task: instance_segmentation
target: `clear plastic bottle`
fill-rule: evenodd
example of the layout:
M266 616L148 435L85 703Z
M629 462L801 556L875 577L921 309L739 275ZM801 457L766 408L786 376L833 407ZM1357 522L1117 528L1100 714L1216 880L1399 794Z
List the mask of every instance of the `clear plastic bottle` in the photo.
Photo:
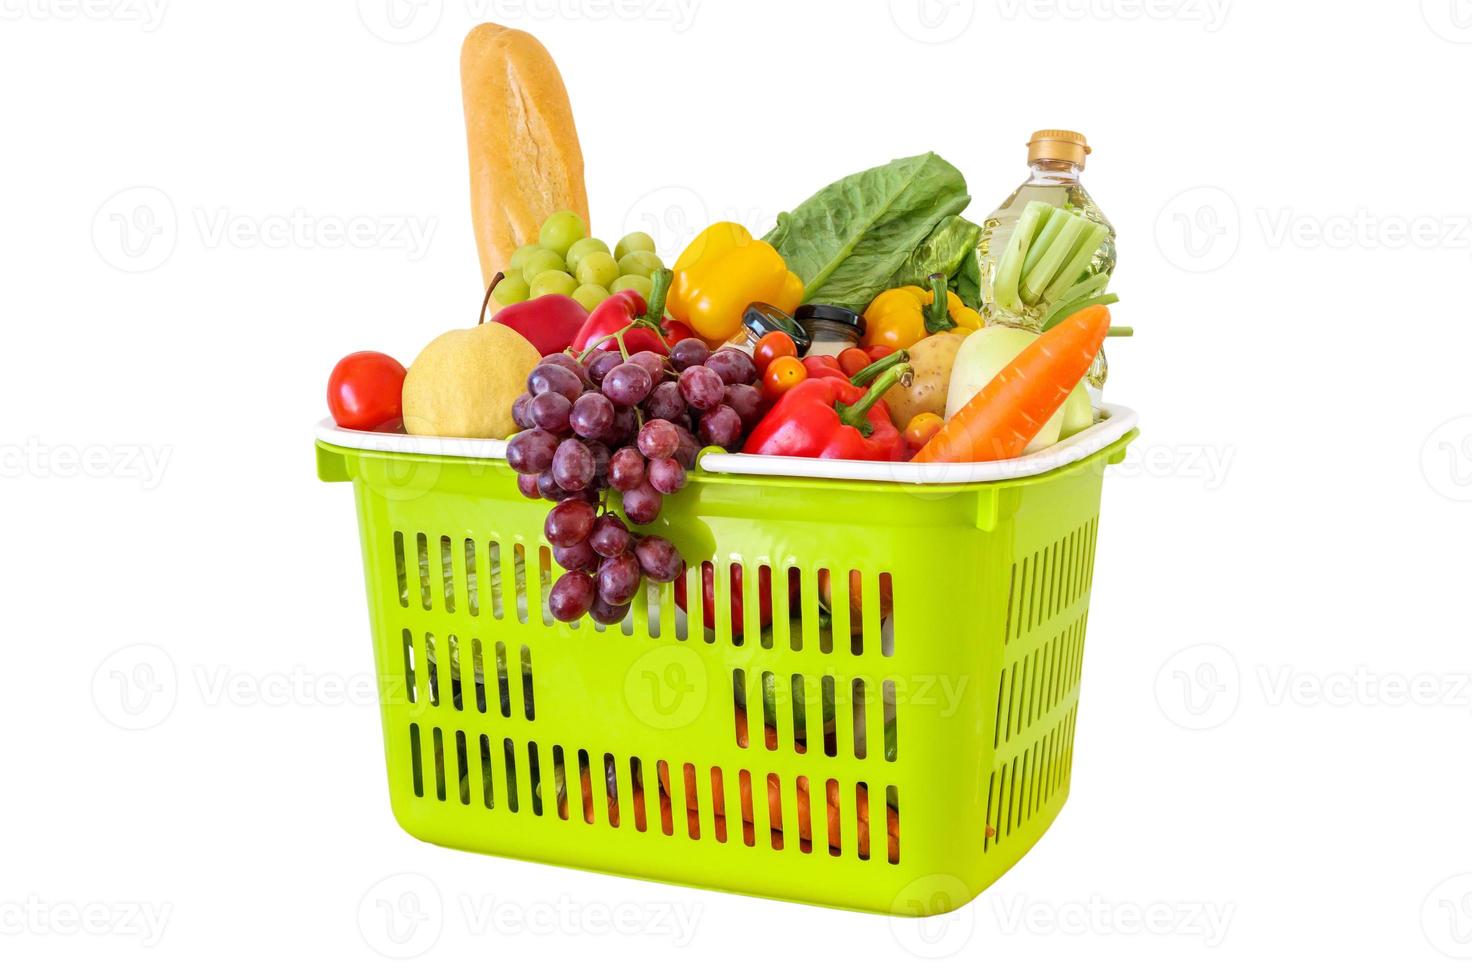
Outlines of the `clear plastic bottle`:
M1034 132L1027 145L1030 176L984 221L977 249L981 286L982 312L987 323L1021 328L1039 332L1049 310L1029 306L1020 313L996 307L992 288L997 265L1022 211L1031 201L1040 201L1053 207L1062 207L1104 225L1110 231L1096 250L1085 275L1112 274L1116 261L1115 230L1079 181L1086 157L1091 151L1082 133L1051 129ZM1102 349L1088 380L1095 388L1101 388L1107 375Z

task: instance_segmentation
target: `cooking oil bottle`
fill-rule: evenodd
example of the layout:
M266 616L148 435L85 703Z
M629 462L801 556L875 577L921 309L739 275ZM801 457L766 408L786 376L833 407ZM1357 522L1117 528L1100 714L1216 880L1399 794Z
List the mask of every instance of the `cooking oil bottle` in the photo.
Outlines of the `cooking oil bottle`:
M1021 328L1039 332L1049 312L1046 308L1028 307L1019 312L998 307L994 300L993 285L996 269L1019 217L1029 202L1039 201L1056 208L1064 208L1105 226L1109 232L1095 251L1084 276L1111 275L1116 263L1115 234L1113 228L1080 182L1080 176L1091 150L1083 134L1069 130L1047 129L1034 132L1027 145L1030 176L984 221L977 249L981 286L982 312L987 323ZM1100 389L1108 373L1102 350L1087 380L1095 387Z

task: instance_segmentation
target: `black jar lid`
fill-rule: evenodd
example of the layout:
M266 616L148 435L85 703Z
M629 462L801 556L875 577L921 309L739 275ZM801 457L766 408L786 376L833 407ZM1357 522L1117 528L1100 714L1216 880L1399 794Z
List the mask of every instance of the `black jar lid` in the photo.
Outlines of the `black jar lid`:
M743 313L742 323L751 334L758 337L774 332L785 333L792 337L799 356L805 355L811 345L811 338L806 328L796 320L774 305L762 302L756 302L749 305Z
M835 322L859 330L862 334L864 319L858 312L845 307L823 304L806 304L796 308L794 315L798 320L816 319Z

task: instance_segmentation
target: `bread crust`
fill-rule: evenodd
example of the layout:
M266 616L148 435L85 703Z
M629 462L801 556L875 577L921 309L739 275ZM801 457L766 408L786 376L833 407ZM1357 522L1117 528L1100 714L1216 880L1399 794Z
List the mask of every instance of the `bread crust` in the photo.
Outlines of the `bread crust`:
M462 46L461 69L468 147L472 215L484 285L508 266L511 253L520 245L536 241L543 220L555 210L572 210L589 222L583 158L566 89L553 59L535 36L489 22L471 29Z

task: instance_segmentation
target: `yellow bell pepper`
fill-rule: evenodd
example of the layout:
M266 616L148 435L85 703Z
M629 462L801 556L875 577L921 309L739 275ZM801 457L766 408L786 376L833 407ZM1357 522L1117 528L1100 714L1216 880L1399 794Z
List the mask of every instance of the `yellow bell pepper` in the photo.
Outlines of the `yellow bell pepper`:
M928 278L937 289L926 289L913 285L888 289L874 298L864 313L866 328L862 346L882 345L896 349L906 348L932 334L947 330L966 335L982 327L981 313L966 306L956 293L944 289L944 277L936 273ZM943 296L937 295L937 290L944 290Z
M673 266L673 281L665 304L670 316L688 325L695 334L714 347L731 339L742 331L741 315L752 302L767 302L791 315L801 299L804 285L770 244L754 238L744 226L733 222L719 222L703 230L683 251Z

